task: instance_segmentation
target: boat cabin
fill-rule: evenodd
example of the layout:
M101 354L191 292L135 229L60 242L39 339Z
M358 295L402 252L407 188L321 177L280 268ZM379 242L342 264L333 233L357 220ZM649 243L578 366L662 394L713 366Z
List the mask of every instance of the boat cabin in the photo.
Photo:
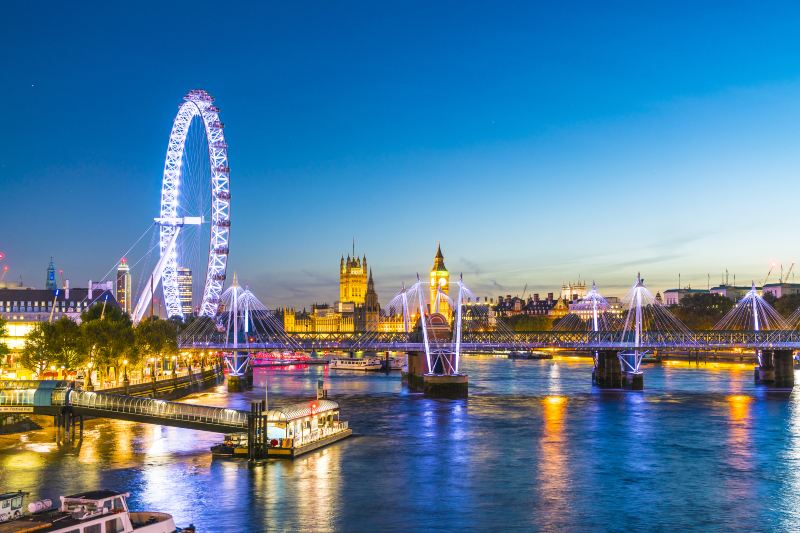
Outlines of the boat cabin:
M269 410L267 414L267 441L271 447L296 447L321 438L339 430L341 424L339 418L339 404L335 401L324 399L320 399L291 405L283 408Z
M22 513L23 502L24 498L28 493L18 491L0 494L0 522L4 522L16 517L19 517Z

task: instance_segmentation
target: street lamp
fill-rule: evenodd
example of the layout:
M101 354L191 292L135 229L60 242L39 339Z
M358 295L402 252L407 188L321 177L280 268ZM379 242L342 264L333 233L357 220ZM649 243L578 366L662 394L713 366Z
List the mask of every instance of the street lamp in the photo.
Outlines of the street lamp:
M123 383L126 387L128 385L129 381L127 370L128 363L128 359L124 359L123 362L123 368L124 372L123 379Z
M61 373L62 379L66 379L66 377L65 366L63 365L59 368L61 369Z
M176 373L177 361L177 357L178 356L174 355L172 357L172 374L173 378L176 377L177 371Z
M155 358L151 357L149 359L151 373L151 377L152 381L156 381L155 368Z
M86 388L87 391L93 391L94 387L92 383L92 375L93 361L90 360L87 364L88 368L88 372L87 375L88 382Z

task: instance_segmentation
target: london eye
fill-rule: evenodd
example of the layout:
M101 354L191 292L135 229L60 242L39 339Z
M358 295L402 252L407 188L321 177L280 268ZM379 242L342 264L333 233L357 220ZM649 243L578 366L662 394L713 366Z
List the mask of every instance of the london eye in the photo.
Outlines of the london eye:
M159 231L158 242L159 258L140 295L133 313L134 324L142 320L160 282L163 292L163 301L167 316L185 318L188 313L195 312L200 316L212 317L216 315L226 276L230 229L230 183L227 147L218 108L214 104L214 98L203 90L192 90L185 97L173 122L165 159L161 191L159 216L154 219ZM181 294L190 290L179 279L179 272L182 268L191 273L192 283L191 295Z

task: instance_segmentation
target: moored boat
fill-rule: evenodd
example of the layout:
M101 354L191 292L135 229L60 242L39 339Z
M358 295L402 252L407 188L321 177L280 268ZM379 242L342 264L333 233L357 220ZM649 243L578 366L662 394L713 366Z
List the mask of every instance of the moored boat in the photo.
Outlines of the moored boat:
M0 524L0 533L25 532L49 533L98 532L131 533L159 533L194 532L194 527L183 529L177 528L171 515L160 512L133 512L128 509L127 500L129 493L106 490L97 490L68 496L61 496L59 509L51 509L52 502L48 500L33 502L27 506L31 514Z
M365 358L334 358L330 359L329 368L334 369L368 371L377 371L382 369L383 365L382 361L379 358L371 357Z

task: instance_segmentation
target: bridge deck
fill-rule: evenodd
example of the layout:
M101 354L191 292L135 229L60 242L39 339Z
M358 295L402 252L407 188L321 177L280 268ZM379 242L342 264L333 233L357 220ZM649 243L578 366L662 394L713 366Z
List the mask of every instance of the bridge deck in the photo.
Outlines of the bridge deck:
M248 412L244 411L217 407L204 406L99 392L82 391L70 389L66 382L46 381L0 381L0 412L28 412L47 415L55 415L65 408L71 409L74 414L86 416L101 417L179 427L221 433L246 431L248 426Z
M410 341L410 335L403 333L368 333L364 334L340 333L325 334L300 334L288 341L281 339L268 339L234 345L218 338L181 339L181 348L225 351L318 350L423 351L422 343ZM580 350L631 349L636 347L632 334L623 336L620 332L588 332L584 331L566 332L547 331L510 334L494 332L465 332L461 345L462 351L476 353L497 350L526 350L555 348ZM790 330L769 331L700 331L689 333L643 332L638 347L642 349L675 350L707 350L711 351L733 349L800 349L800 331Z

